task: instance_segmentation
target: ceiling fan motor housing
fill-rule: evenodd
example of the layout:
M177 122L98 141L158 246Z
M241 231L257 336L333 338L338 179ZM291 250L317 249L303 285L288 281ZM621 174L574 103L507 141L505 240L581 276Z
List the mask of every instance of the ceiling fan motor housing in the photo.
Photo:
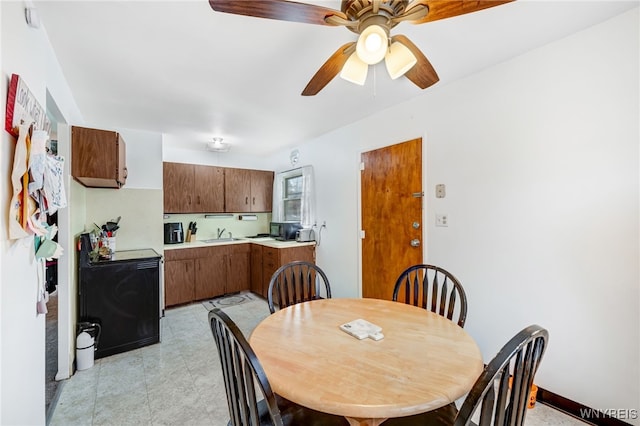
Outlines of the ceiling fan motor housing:
M406 9L409 0L393 0L381 1L361 0L343 0L341 8L351 21L358 21L358 25L347 27L352 31L359 34L367 27L371 25L378 25L385 29L388 35L390 29L394 27L398 22L393 21L392 18L402 15Z

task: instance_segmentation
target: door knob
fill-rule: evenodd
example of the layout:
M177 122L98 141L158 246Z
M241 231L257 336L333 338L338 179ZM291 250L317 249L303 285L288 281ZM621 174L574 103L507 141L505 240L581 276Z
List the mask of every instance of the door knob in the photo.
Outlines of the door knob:
M412 247L419 247L420 245L420 240L418 239L412 239L410 243Z

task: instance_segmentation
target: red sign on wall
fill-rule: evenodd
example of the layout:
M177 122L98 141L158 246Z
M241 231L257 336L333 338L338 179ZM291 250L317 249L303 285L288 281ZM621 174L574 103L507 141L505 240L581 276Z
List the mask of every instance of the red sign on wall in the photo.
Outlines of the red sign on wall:
M17 128L20 124L33 124L35 129L40 130L50 131L51 123L47 116L46 111L38 102L36 98L18 74L12 74L8 92L6 112L5 130L14 136L18 137Z

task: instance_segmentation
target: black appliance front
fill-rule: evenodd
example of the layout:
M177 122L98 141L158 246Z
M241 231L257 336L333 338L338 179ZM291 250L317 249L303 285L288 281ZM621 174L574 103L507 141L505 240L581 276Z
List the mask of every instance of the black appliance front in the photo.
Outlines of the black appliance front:
M181 222L176 222L172 223L164 223L164 244L176 244L184 242L184 234L183 227Z
M101 324L101 333L95 356L99 358L123 352L158 342L160 338L160 310L159 295L160 287L159 270L160 256L152 249L116 252L115 260L91 262L80 266L79 273L79 320Z
M270 236L278 240L286 241L287 240L295 240L297 231L302 228L301 224L298 222L270 222Z

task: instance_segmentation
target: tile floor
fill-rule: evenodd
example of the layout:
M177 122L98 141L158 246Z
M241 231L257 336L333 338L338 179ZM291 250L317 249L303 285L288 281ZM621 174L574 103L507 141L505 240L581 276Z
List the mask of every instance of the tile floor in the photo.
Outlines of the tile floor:
M77 372L70 379L63 382L59 397L49 423L52 426L99 425L202 425L225 426L228 420L225 390L220 370L218 357L207 319L207 308L201 302L187 306L166 310L162 325L162 342L132 351L96 360L95 365L87 370ZM240 304L222 307L247 336L269 312L266 302L254 295L249 295L252 300ZM539 403L526 416L526 426L549 425L582 425L584 423Z

